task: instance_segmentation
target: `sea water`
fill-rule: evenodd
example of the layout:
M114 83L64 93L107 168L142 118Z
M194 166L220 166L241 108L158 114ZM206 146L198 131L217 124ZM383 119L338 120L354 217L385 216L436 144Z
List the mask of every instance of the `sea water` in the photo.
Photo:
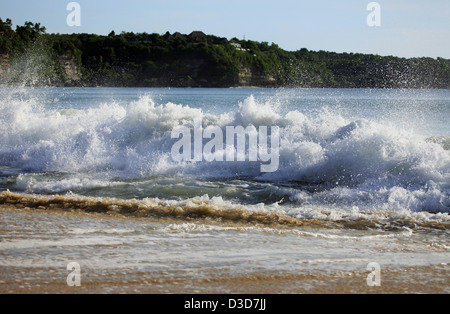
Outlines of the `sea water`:
M221 274L225 277L246 276L253 273L288 274L335 271L364 271L368 263L375 262L386 268L413 266L446 265L450 259L450 90L296 89L148 89L124 88L1 88L0 93L0 190L2 203L48 208L54 206L88 213L121 214L128 219L108 221L98 218L61 217L48 214L1 212L0 266L47 267L75 261L101 273L109 270L144 271L156 278L205 277ZM278 127L280 131L279 166L276 172L261 173L259 162L245 161L238 162L174 161L171 150L176 141L170 134L176 127L190 123L200 118L205 127L216 126L224 129L228 126ZM170 223L157 222L161 219L170 219Z

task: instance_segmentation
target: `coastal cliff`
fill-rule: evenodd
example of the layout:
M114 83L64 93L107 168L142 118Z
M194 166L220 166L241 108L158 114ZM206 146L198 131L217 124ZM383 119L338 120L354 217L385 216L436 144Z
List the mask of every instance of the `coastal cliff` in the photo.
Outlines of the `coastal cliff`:
M316 52L304 48L297 51L285 51L274 43L222 38L196 31L188 35L177 33L160 34L112 32L107 36L91 34L47 34L40 24L27 23L13 32L10 19L5 23L0 20L0 51L8 55L8 62L3 62L0 74L0 85L86 86L137 87L283 87L378 88L450 88L450 60L441 58L405 58L352 53Z
M59 56L59 62L60 64L64 69L66 76L65 82L69 83L74 82L82 80L82 72L81 65L74 53L70 51L67 51L67 52Z

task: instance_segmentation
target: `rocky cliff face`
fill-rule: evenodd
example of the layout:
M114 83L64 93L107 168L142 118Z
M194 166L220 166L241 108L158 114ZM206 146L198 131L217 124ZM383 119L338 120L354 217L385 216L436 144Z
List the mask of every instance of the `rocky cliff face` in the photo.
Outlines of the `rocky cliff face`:
M0 74L7 72L8 72L10 64L9 57L9 56L8 52L4 51L0 51Z
M64 69L67 77L68 83L75 81L81 80L82 76L81 67L78 62L76 56L71 52L69 51L64 54L60 56L60 63Z
M276 87L278 83L277 79L272 75L267 74L256 68L249 66L240 65L238 78L225 78L215 75L217 73L211 72L210 67L207 60L203 58L185 58L171 64L167 64L159 72L157 76L150 77L143 81L143 84L137 86L156 87L164 87L168 86L177 87ZM91 84L100 85L105 83L93 83L90 81L83 82L87 78L82 76L82 66L80 62L72 51L67 51L59 56L59 62L64 72L65 76L63 84L68 86L77 85L90 86ZM109 67L110 71L117 73L122 73L130 70L120 67ZM113 81L105 84L114 84L118 82Z
M239 69L239 87L271 87L276 86L277 82L276 78L270 75L266 75L256 71L250 67L246 67L241 65Z

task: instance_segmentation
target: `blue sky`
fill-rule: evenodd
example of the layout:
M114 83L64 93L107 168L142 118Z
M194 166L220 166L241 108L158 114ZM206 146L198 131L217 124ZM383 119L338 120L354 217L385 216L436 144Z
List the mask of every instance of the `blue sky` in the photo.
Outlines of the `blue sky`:
M407 57L439 57L450 58L450 0L377 0L381 7L381 27L368 27L366 20L370 12L366 10L367 4L373 0L320 0L311 1L297 0L188 0L133 0L125 1L103 0L77 0L81 7L81 26L69 27L65 21L69 13L65 8L71 0L22 0L8 1L2 0L0 14L1 19L11 18L14 24L22 25L26 21L39 22L46 27L48 33L85 33L108 34L112 29L118 33L125 31L156 33L174 32L189 33L196 30L230 39L234 37L260 41L274 42L284 49L293 51L303 48L316 51L321 50L340 52L356 52Z

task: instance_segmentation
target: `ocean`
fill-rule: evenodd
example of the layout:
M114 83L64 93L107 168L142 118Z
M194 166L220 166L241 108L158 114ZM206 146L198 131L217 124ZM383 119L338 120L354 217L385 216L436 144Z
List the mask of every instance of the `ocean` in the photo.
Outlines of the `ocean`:
M81 277L80 292L212 293L381 292L450 292L450 150L450 90L300 89L53 88L0 88L0 291L8 293L75 291L66 280L70 272L67 267L71 262L79 265ZM267 160L252 160L249 153L227 160L225 137L214 150L215 159L175 160L173 147L179 139L172 132L181 125L194 129L195 121L200 121L202 131L212 128L225 134L229 127L277 128L279 139L275 148L273 138L267 142L277 161L275 170L263 172L261 166ZM378 265L376 276L382 279L372 286L367 279L375 268L368 265ZM187 143L193 150L196 145L194 131ZM204 147L212 137L199 140Z

